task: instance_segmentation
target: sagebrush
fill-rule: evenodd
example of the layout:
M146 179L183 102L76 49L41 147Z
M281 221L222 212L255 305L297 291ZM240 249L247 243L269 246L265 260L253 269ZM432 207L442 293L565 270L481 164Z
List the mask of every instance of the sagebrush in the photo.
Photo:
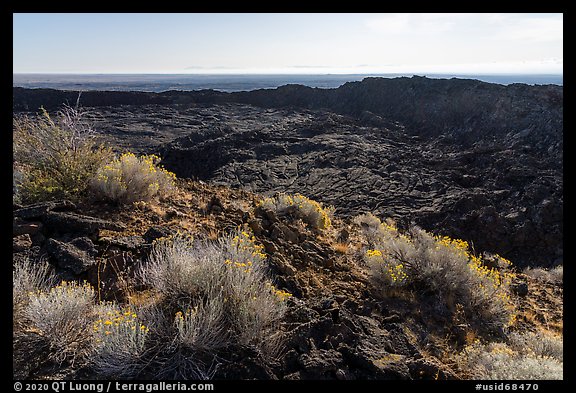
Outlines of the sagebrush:
M19 323L21 327L15 332L14 343L15 360L19 361L22 366L27 367L32 363L57 366L64 363L71 365L84 361L91 351L92 343L91 325L93 320L94 291L90 285L63 281L59 285L46 289L39 289L29 294L29 298L21 314Z
M285 307L283 301L289 294L275 288L270 279L262 246L256 244L254 236L245 231L240 231L232 235L225 236L213 242L196 241L188 236L180 235L157 241L151 253L149 261L141 272L142 281L151 286L177 307L180 318L175 318L178 324L184 323L191 325L179 329L180 337L189 344L198 348L207 348L214 349L221 345L227 345L232 340L248 345L266 345L271 329L283 314ZM198 320L203 320L206 325L212 328L201 334L193 326L198 324ZM218 324L225 324L228 328L218 328Z
M34 261L28 258L14 263L13 272L13 315L15 322L20 322L21 313L29 303L31 295L45 290L49 288L54 284L54 280L50 272L52 268L46 260Z
M563 265L559 265L551 269L546 269L538 267L526 268L524 271L525 274L537 280L543 281L548 283L559 284L563 284Z

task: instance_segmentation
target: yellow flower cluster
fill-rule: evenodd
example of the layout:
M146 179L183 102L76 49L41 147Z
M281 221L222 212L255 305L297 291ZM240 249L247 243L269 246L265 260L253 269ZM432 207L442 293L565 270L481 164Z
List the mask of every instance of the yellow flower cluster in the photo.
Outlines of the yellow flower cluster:
M263 252L264 246L256 244L256 238L252 235L245 231L241 231L238 235L234 236L232 240L232 245L240 251L247 251L254 257L262 260L266 259L267 255Z
M481 259L475 256L470 256L470 261L469 266L471 269L473 271L481 277L485 277L491 281L495 287L499 287L503 285L510 285L514 274L507 272L502 272L494 268L489 268L483 264Z
M114 334L118 334L122 331L130 330L137 334L141 334L146 335L149 331L149 327L139 323L137 319L137 314L130 310L114 310L112 311L107 311L105 315L93 323L93 330L95 334L107 336Z
M387 265L386 271L388 276L393 283L404 284L408 278L408 276L404 270L404 268L403 264L392 264L388 266Z
M366 255L368 258L375 257L380 257L382 256L382 252L381 251L376 249L372 250L368 249L370 250L367 250Z
M482 262L480 258L473 256L470 260L469 266L472 272L476 274L480 280L478 285L479 289L496 300L500 301L505 308L510 311L510 319L507 325L512 325L516 319L516 313L513 312L514 308L511 297L507 289L509 288L516 274L510 272L498 270L494 268L489 268L482 264Z
M193 316L197 315L198 311L198 307L196 306L195 308L189 309L184 313L181 311L176 312L175 315L175 323L179 326L186 320Z
M158 172L157 171L156 165L160 162L160 157L157 156L152 154L153 155L143 156L142 158L142 162L146 164L148 167L148 171L152 173Z
M396 223L391 219L387 219L386 221L380 222L379 227L380 233L393 238L400 239L406 243L412 243L412 239L403 233L400 232L396 226Z
M122 175L121 168L117 165L109 164L105 164L98 173L97 176L97 180L104 183L113 182L118 183L119 187L126 189L126 185L122 181Z
M283 301L292 296L292 294L286 291L277 289L277 290L274 291L274 294L282 301Z
M179 311L175 313L174 324L179 334L181 339L184 339L192 333L192 335L197 326L198 305L192 308L188 308L185 312ZM228 301L224 298L224 302Z
M389 258L385 258L384 254L381 250L375 249L370 249L366 251L366 257L370 263L376 263L378 266L377 271L383 274L385 280L392 286L397 286L406 284L408 277L403 264L398 262L398 263Z
M512 266L512 262L509 260L503 257L498 254L496 254L495 257L499 259L500 263L501 262L506 266Z
M386 231L397 233L398 231L398 230L393 221L388 221L390 222L382 222L380 225L381 228Z
M225 264L231 267L236 268L243 268L246 273L247 271L247 273L251 271L251 266L253 265L252 261L243 262L233 261L229 259L225 259Z
M459 239L453 239L447 236L435 236L436 244L437 249L444 247L456 252L457 253L468 257L472 257L468 251L470 245L466 241Z
M284 301L293 296L292 294L286 291L279 289L277 289L274 285L267 281L266 286L270 288L271 291L280 301Z
M514 351L514 350L507 345L503 343L495 343L497 344L493 344L490 353L495 354L502 354L514 356L519 354Z
M86 281L83 281L82 286L75 282L70 282L63 280L60 284L56 286L51 288L48 292L44 292L40 290L37 290L36 293L29 293L30 295L34 295L42 297L58 298L62 298L64 296L81 296L90 297L94 296L94 290L90 284Z

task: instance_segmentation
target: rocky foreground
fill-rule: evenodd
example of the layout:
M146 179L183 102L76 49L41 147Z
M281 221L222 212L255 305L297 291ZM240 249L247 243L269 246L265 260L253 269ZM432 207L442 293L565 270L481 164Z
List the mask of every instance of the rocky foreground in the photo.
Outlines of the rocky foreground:
M279 191L298 192L337 208L338 214L347 217L369 211L382 217L393 217L403 227L416 224L431 232L439 232L472 242L476 250L498 252L518 265L553 267L563 262L563 91L561 86L496 85L473 80L413 78L372 78L346 84L337 89L321 89L290 85L274 89L232 93L211 91L149 93L137 92L83 92L80 99L98 131L117 146L141 152L160 154L167 169L184 178L192 178L268 194ZM14 87L14 111L33 111L40 107L55 109L64 102L75 104L79 93L45 89L31 90Z
M471 378L456 357L463 348L477 339L499 340L481 328L482 321L466 320L451 306L439 302L427 293L401 292L384 294L369 281L366 268L360 262L364 245L359 234L360 228L346 220L334 219L330 231L320 235L285 217L259 213L255 207L258 196L245 191L191 181L178 181L179 192L167 200L119 208L100 203L75 204L65 201L46 202L24 207L14 206L14 260L48 258L58 278L71 281L85 280L95 289L99 300L146 305L146 288L139 287L134 273L145 261L155 240L179 232L192 233L196 239L213 239L245 225L252 230L268 257L271 276L278 287L291 292L287 312L281 324L282 352L277 358L266 358L248 348L235 347L215 354L218 365L210 376L215 379L450 379ZM518 305L518 315L512 331L560 335L563 328L562 305L562 286L518 274L513 284L515 301ZM14 370L16 378L95 378L87 369L48 363L35 364L23 359L14 359L20 366Z

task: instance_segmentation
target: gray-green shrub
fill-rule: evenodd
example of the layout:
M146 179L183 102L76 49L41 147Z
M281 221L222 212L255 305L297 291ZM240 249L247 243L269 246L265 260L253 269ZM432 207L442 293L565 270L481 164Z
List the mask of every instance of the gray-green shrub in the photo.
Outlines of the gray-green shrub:
M41 114L34 116L19 116L13 118L13 145L14 171L19 175L13 179L14 194L18 200L28 203L61 198L65 198L74 200L82 197L87 189L89 182L100 166L112 156L111 150L96 141L94 133L88 124L83 120L81 111L68 107L63 107L54 120L44 108Z
M39 290L30 294L28 303L23 311L23 318L27 326L21 333L22 342L26 342L30 345L36 343L34 352L52 361L59 363L66 361L73 364L75 360L83 357L90 351L91 345L93 315L92 311L94 303L95 295L93 288L87 283L80 285L74 282L63 282L49 289ZM20 350L31 349L27 346L22 346Z
M331 217L334 211L334 207L325 207L320 203L304 196L300 194L289 194L281 193L273 197L265 198L258 203L258 207L272 211L279 215L285 215L292 214L297 218L301 219L305 223L313 229L321 231L328 229L331 225Z
M232 345L250 346L265 355L272 356L279 350L277 338L279 330L279 323L286 309L285 299L291 295L274 287L270 279L262 246L257 245L253 236L245 231L240 231L213 241L196 241L188 236L178 235L156 241L150 255L149 261L145 264L139 274L143 282L160 294L167 309L176 310L171 315L155 308L156 320L165 320L173 323L155 323L165 331L156 331L159 336L173 337L170 347L164 352L165 360L160 375L165 376L168 370L171 376L192 373L198 377L204 377L210 374L208 370L209 366L201 364L198 355L214 352Z
M562 284L563 280L563 265L559 265L551 269L546 269L538 267L532 268L526 268L524 271L525 274L537 280L555 284Z
M154 155L137 156L132 153L127 152L100 167L90 183L91 192L99 199L106 200L117 203L124 204L139 201L148 201L157 196L166 197L175 189L175 174L159 166L160 158Z
M135 309L130 307L122 307L115 303L102 303L95 307L97 318L93 325L93 351L90 355L90 363L99 376L106 378L136 378L144 368L147 362L145 355L149 327L145 325Z
M382 222L374 216L366 214L354 219L369 244L363 255L363 260L367 267L375 286L384 288L397 287L409 287L413 289L427 291L434 294L451 308L460 303L469 317L487 327L494 328L506 327L515 321L515 307L510 295L510 287L513 274L506 269L489 268L483 263L482 258L476 256L471 252L467 242L447 237L435 236L417 227L412 228L406 232L400 231L392 221ZM498 257L506 267L510 263L503 258Z
M508 342L490 343L486 344L476 343L467 347L459 357L474 379L503 380L563 380L563 346L562 339L538 333L529 333L514 333L510 335Z

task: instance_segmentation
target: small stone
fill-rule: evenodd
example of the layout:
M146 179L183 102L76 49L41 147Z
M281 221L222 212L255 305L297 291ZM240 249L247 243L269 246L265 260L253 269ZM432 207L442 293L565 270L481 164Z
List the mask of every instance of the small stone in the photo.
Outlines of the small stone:
M263 229L263 223L261 220L257 219L253 219L248 222L249 227L250 227L254 234L258 236L259 235L262 233Z
M24 219L28 219L41 218L45 215L50 211L65 210L75 210L76 206L71 202L67 200L63 200L61 201L54 201L42 202L27 206L21 208L14 211L13 215Z
M46 247L46 251L55 259L60 267L71 271L75 274L80 274L86 271L96 263L95 258L97 251L89 238L88 237L74 239L73 241L67 243L53 239L48 239Z
M85 252L89 255L94 257L97 253L97 251L91 239L87 237L79 237L70 241L69 244L73 245L74 246L80 250Z
M63 233L76 233L90 235L97 233L101 229L106 229L114 231L119 231L125 229L124 225L117 223L93 217L70 213L53 212L51 211L46 214L44 222L46 228L52 231Z
M99 241L105 244L122 248L128 250L135 250L139 248L144 245L145 241L143 237L135 235L135 236L106 237L100 238Z
M282 274L289 276L294 276L297 272L297 270L287 261L279 254L271 260L271 264L276 267L277 270Z
M264 218L271 223L275 223L279 221L279 220L276 213L272 210L260 207L256 209L256 214L259 216Z
M298 359L299 366L308 373L312 373L318 377L323 377L325 373L332 371L335 372L342 366L344 362L342 354L340 352L333 350L313 349L307 353L302 354Z
M285 225L280 222L276 222L272 227L271 232L271 238L274 240L283 239L291 243L298 243L299 239L298 234Z
M392 315L385 317L382 319L382 323L397 323L401 321L401 319L399 315L397 314L392 314Z
M335 371L335 376L337 380L347 380L349 379L347 373L343 369L339 369Z
M155 240L160 238L167 237L174 234L174 231L168 228L160 226L154 226L149 228L143 236L144 240L148 243L152 243Z
M168 220L174 219L177 218L185 216L180 212L177 210L173 208L168 208L165 214L165 219Z
M265 250L267 254L274 254L278 252L278 248L274 243L263 238L263 239L260 240L263 245Z
M346 229L345 228L341 230L338 236L337 241L342 243L348 241L350 237L350 232Z
M207 205L207 211L212 213L217 214L222 212L224 208L222 202L218 196L214 195L213 195Z

